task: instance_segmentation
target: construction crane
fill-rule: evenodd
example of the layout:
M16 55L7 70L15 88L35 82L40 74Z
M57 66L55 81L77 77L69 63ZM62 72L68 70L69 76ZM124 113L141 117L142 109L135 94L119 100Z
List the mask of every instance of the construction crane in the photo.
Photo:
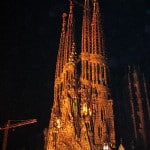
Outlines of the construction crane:
M37 121L37 119L29 119L27 120L8 120L7 125L6 123L5 127L1 128L0 126L0 131L3 130L4 130L4 135L3 139L2 150L6 150L7 144L8 133L9 129L13 128L13 129L17 127L24 126L30 124L36 123ZM16 121L18 122L16 123L11 124L11 121L15 122L13 121L17 122Z

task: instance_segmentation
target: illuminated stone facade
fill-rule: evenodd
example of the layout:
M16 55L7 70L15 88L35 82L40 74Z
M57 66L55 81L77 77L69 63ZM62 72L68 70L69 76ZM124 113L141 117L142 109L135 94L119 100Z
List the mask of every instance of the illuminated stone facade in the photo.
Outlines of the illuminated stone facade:
M54 88L54 101L52 109L51 116L46 143L46 150L53 150L57 149L66 150L97 150L104 149L104 147L109 147L114 148L116 143L115 136L114 124L113 101L111 98L108 86L108 68L106 60L103 40L103 36L100 18L99 5L97 0L92 0L92 9L89 0L85 0L83 12L82 31L81 50L79 54L77 54L76 49L74 20L74 15L73 10L74 6L72 1L70 1L70 11L68 17L68 21L66 21L67 15L63 14L62 28L59 47L58 51L56 68Z

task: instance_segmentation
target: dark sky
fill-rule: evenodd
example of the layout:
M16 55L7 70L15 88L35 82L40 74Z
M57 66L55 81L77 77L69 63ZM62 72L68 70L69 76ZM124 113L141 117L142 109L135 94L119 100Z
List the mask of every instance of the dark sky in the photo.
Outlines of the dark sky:
M37 124L16 128L15 131L10 130L8 141L8 149L13 150L28 149L36 149L42 145L41 136L44 128L48 126L51 105L53 100L53 86L57 51L61 27L61 18L62 12L67 11L68 0L42 0L44 1L36 0L10 0L2 3L3 8L1 15L0 35L1 39L0 50L0 116L0 126L2 127L9 119L22 120L33 118L37 118L38 122ZM150 63L149 61L150 57L149 51L150 47L149 40L150 42L150 28L148 19L150 15L150 10L148 5L142 0L100 0L106 49L111 70L119 72L129 64L139 65L149 81L150 81L150 71L149 67ZM78 17L81 18L82 0L76 0L76 12ZM77 27L81 29L80 18L77 22ZM0 144L3 137L3 132L0 130Z

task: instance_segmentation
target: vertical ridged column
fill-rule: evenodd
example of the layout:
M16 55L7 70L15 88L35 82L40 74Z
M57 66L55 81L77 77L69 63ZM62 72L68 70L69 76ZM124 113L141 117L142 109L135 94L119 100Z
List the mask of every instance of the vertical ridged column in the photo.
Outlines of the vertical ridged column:
M108 66L106 60L104 48L102 27L100 17L100 10L98 0L93 0L93 9L91 27L91 51L89 59L92 65L92 88L96 90L93 90L92 95L96 94L95 100L92 100L92 104L94 101L95 109L95 119L93 120L94 124L94 143L98 145L103 145L104 143L113 144L115 145L115 136L114 121L113 106L113 102L110 98L110 94L109 89L107 85L107 72ZM101 131L103 132L101 134L100 130ZM109 131L111 132L109 134L108 130ZM103 112L105 112L105 116L104 114Z
M62 73L63 63L64 47L65 38L66 28L66 20L67 14L65 13L63 13L62 18L63 19L62 24L62 29L61 33L59 46L58 50L57 59L56 67L55 76L55 80L58 76L59 78L61 73Z
M60 99L59 99L61 95L61 91L59 90L61 85L61 74L63 70L63 63L64 47L65 38L66 30L66 20L67 14L65 13L63 13L62 18L62 27L60 39L58 51L57 58L56 68L55 75L54 90L54 103L55 107L54 109L56 114L59 115L60 111L59 109L60 109L59 107Z
M89 81L90 77L89 79L89 70L90 66L89 66L90 64L88 60L89 60L89 56L91 49L91 28L90 23L91 25L91 12L89 4L89 0L85 0L83 13L82 28L82 36L81 51L81 68L82 66L81 71L81 81L85 80L88 81ZM82 82L82 84L86 84L84 83Z

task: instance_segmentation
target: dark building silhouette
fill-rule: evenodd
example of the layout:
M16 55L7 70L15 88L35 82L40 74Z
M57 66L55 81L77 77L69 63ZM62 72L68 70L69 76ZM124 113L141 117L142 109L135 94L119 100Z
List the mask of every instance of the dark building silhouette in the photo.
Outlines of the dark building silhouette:
M118 124L116 127L118 131L118 138L123 138L124 145L127 149L131 149L142 150L140 149L148 150L150 145L149 146L150 124L150 105L148 91L148 86L146 83L144 75L142 74L140 70L135 67L129 67L128 72L124 77L122 82L121 83L122 91L120 95L117 97L121 100L117 102L117 106L119 106L119 110L114 111L118 113L116 116Z

